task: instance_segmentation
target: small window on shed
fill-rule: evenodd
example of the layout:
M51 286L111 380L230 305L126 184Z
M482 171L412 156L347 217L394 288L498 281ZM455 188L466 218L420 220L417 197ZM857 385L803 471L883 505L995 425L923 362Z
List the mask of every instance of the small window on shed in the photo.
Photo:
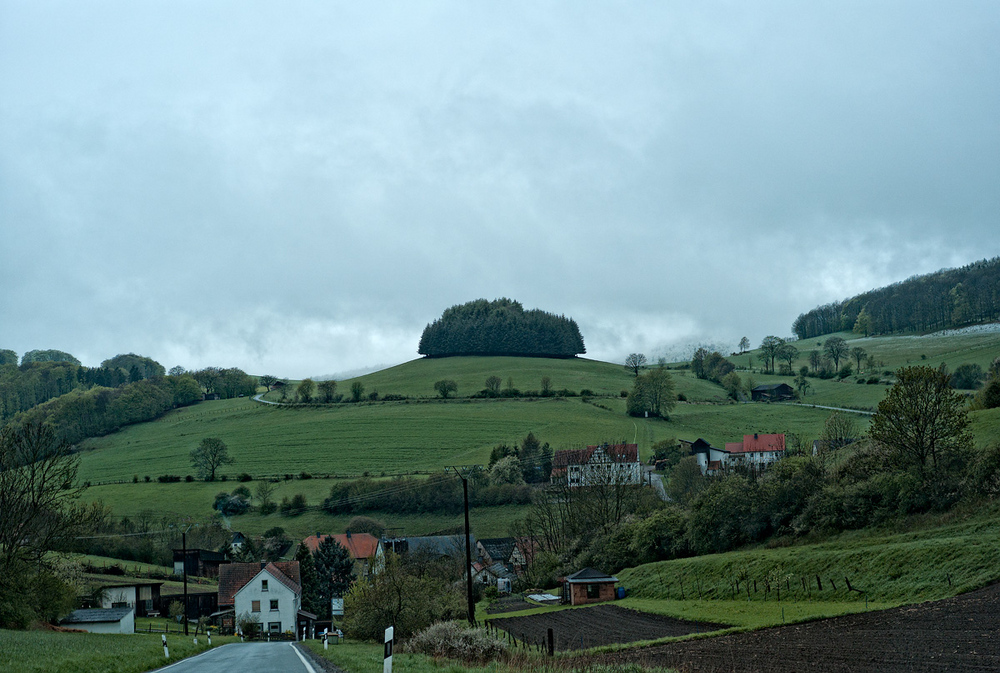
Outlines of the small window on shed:
M600 584L587 584L587 597L592 599L600 597Z

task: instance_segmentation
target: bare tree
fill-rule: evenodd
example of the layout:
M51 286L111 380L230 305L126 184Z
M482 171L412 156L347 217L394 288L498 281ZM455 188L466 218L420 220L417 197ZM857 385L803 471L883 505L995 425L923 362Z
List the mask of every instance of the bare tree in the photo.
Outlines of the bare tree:
M857 369L860 374L862 366L862 362L865 361L867 357L867 353L864 348L857 346L850 350L850 354L855 360L857 364Z
M645 355L641 353L633 353L628 355L624 364L625 368L631 371L633 375L638 376L640 370L648 363Z
M749 338L745 336L741 338L739 343L740 353L741 354L745 353L749 348L750 344Z
M849 351L849 347L847 343L843 338L834 336L827 339L824 345L824 352L833 360L835 369L840 369L840 360L846 357Z

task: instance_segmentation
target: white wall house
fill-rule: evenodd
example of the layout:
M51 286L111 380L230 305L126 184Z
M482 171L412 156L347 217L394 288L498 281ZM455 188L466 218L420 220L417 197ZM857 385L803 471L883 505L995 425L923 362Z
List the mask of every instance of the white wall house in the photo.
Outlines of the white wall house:
M584 450L561 450L554 453L552 479L553 483L565 481L570 487L604 485L642 484L642 476L637 444L622 444L614 445L604 444L597 446L589 446Z
M271 565L268 565L236 592L234 606L237 617L245 613L258 618L262 632L274 633L295 632L298 612L301 606L301 587Z

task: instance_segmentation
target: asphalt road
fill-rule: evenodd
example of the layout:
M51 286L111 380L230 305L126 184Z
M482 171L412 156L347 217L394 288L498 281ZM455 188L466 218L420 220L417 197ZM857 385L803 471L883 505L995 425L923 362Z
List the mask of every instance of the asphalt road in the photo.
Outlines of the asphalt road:
M156 670L155 673L316 673L316 671L290 642L281 643L233 643L214 648L205 653Z

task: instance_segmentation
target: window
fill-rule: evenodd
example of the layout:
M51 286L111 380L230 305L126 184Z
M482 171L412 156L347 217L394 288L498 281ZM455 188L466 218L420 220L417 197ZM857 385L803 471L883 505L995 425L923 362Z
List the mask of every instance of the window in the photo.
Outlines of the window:
M600 584L587 584L587 598L591 599L595 599L600 597Z
M281 633L281 622L268 622L268 631L272 633Z
M268 580L262 580L261 585L261 591L263 592L267 592L268 590Z
M270 601L270 609L271 611L275 611L279 610L278 604L278 600L277 599L273 599L271 600Z
M258 600L252 600L251 612L260 612L260 601Z

